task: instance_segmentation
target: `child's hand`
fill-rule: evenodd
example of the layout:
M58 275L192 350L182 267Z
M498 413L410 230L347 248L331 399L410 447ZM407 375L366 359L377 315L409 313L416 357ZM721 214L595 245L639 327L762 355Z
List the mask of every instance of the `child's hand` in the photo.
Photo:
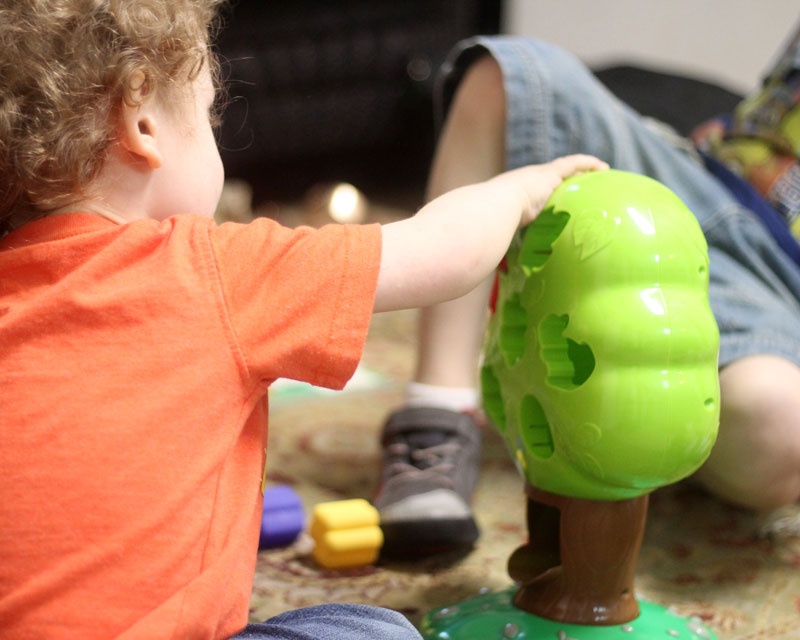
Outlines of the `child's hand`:
M527 225L536 218L554 189L566 178L578 173L596 170L604 170L609 168L608 164L592 156L584 155L573 155L560 158L545 164L524 167L504 173L492 179L493 182L503 182L505 188L517 190L523 205L523 212L520 222L520 226Z
M606 163L587 155L574 155L541 165L529 166L505 173L485 182L458 188L431 201L413 217L386 225L382 229L382 258L374 309L378 311L427 306L464 295L485 279L496 267L504 255L517 228L534 220L555 188L567 177L580 172L607 169Z

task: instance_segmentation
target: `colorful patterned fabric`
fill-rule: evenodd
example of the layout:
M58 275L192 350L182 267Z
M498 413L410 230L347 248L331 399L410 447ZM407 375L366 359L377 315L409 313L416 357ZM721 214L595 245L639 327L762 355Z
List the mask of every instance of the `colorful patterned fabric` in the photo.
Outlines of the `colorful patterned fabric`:
M767 75L761 88L743 100L732 114L715 118L699 126L692 134L693 140L700 151L722 163L725 167L748 182L761 194L787 225L795 239L800 239L800 30L798 30L773 68Z

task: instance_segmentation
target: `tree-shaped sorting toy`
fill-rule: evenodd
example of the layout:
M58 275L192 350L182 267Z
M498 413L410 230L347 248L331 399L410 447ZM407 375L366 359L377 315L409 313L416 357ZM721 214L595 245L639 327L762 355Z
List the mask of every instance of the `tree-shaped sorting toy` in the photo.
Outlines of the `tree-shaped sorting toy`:
M648 492L690 475L707 458L716 437L719 414L719 391L717 373L718 331L709 306L707 245L697 222L677 196L660 183L640 175L612 170L574 176L557 188L539 217L515 238L498 279L481 377L485 411L506 442L527 487L529 540L509 558L509 572L520 587L431 612L423 622L424 637L454 640L480 638L566 639L623 638L627 640L676 637L692 640L714 638L699 621L680 618L667 609L635 599L633 581L646 518Z

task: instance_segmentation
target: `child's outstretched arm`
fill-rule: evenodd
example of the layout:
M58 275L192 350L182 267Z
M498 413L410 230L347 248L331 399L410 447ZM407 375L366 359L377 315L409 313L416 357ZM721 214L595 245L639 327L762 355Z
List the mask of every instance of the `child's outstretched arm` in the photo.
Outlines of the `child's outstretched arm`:
M494 270L504 255L517 228L531 222L539 213L550 194L565 178L577 172L606 169L605 163L591 156L575 155L558 159L546 164L525 167L501 174L485 182L455 189L431 201L411 218L386 225L382 229L383 249L374 308L376 312L407 308L422 307L459 297L469 292Z

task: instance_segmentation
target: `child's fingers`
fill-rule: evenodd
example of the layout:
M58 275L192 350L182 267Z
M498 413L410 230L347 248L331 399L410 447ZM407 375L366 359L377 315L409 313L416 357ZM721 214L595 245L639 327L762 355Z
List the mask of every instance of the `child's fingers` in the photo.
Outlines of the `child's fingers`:
M577 154L558 158L550 163L551 168L563 179L577 173L598 170L604 170L610 168L607 163L593 156L582 154Z
M547 199L558 185L565 179L577 173L604 170L609 168L608 164L593 156L582 154L578 154L559 158L543 165L534 165L528 168L527 180L522 183L526 198L526 204L521 219L521 225L528 224L539 214Z

